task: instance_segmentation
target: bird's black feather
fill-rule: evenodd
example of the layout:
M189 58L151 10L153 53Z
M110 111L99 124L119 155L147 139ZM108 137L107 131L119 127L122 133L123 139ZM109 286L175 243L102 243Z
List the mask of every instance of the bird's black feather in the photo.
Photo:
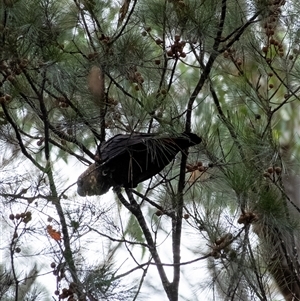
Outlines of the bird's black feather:
M101 195L107 192L111 186L117 185L130 188L136 187L140 183L150 178L158 173L173 160L178 152L201 142L201 138L194 134L191 133L187 134L183 134L177 137L160 137L154 134L147 134L117 135L100 145L98 149L98 154L100 158L100 162L93 163L78 179L78 191L79 195Z

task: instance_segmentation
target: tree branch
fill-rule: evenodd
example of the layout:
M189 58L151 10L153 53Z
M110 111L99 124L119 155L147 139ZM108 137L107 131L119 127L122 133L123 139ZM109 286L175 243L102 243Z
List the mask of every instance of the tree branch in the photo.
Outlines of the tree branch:
M136 218L142 230L148 245L148 248L153 259L156 265L162 284L167 295L170 301L173 301L172 294L170 288L170 284L167 277L163 267L158 253L153 239L142 212L139 205L135 200L130 189L126 189L126 193L130 201L130 203L126 201L121 192L120 187L115 187L115 191L120 201Z

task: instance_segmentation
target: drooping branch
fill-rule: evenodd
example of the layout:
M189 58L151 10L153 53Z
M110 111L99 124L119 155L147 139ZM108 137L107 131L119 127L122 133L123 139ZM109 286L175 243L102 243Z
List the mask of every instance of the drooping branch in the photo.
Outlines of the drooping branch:
M36 161L28 152L24 144L20 133L17 125L14 121L12 117L10 115L4 103L1 103L2 108L7 120L11 125L13 128L19 145L23 154L39 169L44 172L45 170L45 168Z

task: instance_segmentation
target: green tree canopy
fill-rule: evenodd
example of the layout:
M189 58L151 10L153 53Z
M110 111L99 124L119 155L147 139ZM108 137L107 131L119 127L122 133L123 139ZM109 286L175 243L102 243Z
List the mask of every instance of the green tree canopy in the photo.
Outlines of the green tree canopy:
M122 2L86 0L63 1L41 0L3 0L0 5L0 185L2 228L0 283L0 296L4 300L39 300L41 291L45 300L153 300L203 300L300 300L299 235L300 194L298 173L299 133L299 25L300 6L297 1L273 0L254 1L230 0L126 0ZM132 189L119 188L101 197L79 197L76 191L76 180L88 165L98 160L96 153L97 146L116 134L155 133L159 136L177 136L184 132L201 135L202 143L182 152L160 174Z

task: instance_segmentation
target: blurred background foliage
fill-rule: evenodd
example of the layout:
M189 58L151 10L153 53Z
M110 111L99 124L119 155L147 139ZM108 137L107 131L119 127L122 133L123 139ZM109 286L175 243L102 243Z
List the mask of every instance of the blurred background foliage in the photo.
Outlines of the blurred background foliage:
M155 297L164 300L300 300L299 238L299 111L299 2L291 0L244 1L240 0L143 0L105 1L83 0L65 1L39 0L3 0L0 5L0 141L1 246L0 297L4 300L41 300L38 292L42 292L44 300L151 300ZM76 193L76 179L94 159L97 145L118 133L149 132L161 135L177 135L186 130L196 133L203 138L201 145L190 149L186 166L181 164L185 159L180 156L157 177L138 186L133 194L152 236L153 245L149 241L141 220L128 211L112 193L102 197L79 198ZM153 265L153 249L166 265ZM162 269L166 271L168 283L164 282ZM184 186L179 176L183 171L185 175ZM185 264L179 265L178 252ZM32 284L38 285L38 291L32 290ZM156 267L162 282L158 282Z

